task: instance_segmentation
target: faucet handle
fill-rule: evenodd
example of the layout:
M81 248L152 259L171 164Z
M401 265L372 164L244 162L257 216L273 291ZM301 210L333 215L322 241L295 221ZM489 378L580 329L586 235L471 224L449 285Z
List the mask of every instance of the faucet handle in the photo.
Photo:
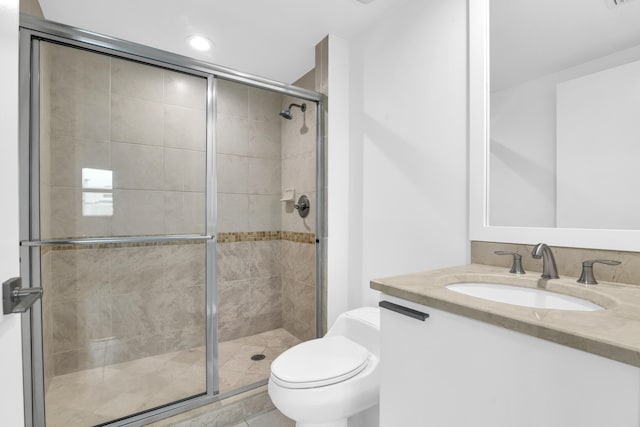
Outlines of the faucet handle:
M578 283L589 284L597 284L593 271L593 267L594 263L600 263L613 266L621 264L621 262L616 260L610 260L598 259L596 260L589 260L583 261L582 266L582 272L580 277L577 281Z
M527 274L523 268L522 263L522 256L518 253L510 251L505 251L499 250L494 252L495 254L500 255L513 255L513 261L512 266L509 272L515 274Z

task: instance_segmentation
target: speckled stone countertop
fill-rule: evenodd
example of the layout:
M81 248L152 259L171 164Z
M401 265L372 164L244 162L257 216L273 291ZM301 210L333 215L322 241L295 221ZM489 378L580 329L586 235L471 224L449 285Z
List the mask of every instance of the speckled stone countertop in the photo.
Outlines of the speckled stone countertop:
M396 297L499 326L632 365L640 367L640 286L606 282L595 285L584 285L576 282L576 278L570 277L549 280L541 278L539 273L528 273L524 275L509 274L506 268L475 264L372 280L370 284L371 288ZM499 283L532 288L539 288L588 300L606 309L597 311L574 311L532 308L491 301L463 294L447 289L446 285L461 282Z

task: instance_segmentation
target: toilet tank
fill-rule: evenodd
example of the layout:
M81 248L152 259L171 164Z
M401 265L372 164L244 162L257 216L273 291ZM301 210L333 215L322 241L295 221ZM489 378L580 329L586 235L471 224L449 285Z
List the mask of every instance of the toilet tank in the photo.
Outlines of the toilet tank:
M339 315L335 322L326 335L327 336L341 335L365 347L372 353L379 356L380 338L380 312L378 307L364 307L348 311Z

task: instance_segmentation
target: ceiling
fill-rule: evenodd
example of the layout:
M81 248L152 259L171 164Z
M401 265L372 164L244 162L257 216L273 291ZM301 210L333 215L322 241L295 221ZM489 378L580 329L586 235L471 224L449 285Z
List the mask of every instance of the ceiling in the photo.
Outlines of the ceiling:
M383 17L389 10L400 6L410 0L376 0L367 4L354 0L39 0L46 19L192 57L260 76L291 84L314 66L315 45L328 34L350 39ZM212 51L204 53L196 51L187 46L186 39L193 34L205 36L215 44Z
M491 0L490 18L491 22L491 90L499 90L553 72L565 69L629 47L640 45L640 1L628 1L615 8L607 7L611 0Z

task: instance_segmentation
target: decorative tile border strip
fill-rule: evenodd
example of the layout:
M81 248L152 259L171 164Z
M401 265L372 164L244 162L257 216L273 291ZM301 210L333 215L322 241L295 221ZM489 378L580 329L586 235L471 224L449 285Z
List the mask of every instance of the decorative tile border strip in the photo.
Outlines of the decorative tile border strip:
M282 240L285 240L293 242L299 243L316 244L316 237L314 233L306 233L298 232L282 231Z
M231 232L219 233L217 236L217 243L224 243L283 240L299 243L314 244L316 240L314 233L308 233L285 231L258 231L256 232ZM47 246L41 248L41 256L51 251L73 250L94 249L126 248L195 244L204 244L203 240L189 240L187 241L165 242L116 243L108 244L103 243L87 245L69 245Z
M281 231L258 231L254 232L226 232L218 233L216 237L218 243L232 243L241 242L260 241L281 240Z
M314 244L316 240L314 233L308 233L284 231L260 231L256 232L235 232L219 233L217 236L217 243L230 243L243 242L258 241L281 240L285 240L298 243Z
M79 250L88 249L102 249L125 248L141 247L164 246L186 245L199 244L205 245L204 240L183 240L185 241L162 242L150 242L128 243L105 243L85 245L65 245L47 246L41 247L41 255L43 255L50 251Z

